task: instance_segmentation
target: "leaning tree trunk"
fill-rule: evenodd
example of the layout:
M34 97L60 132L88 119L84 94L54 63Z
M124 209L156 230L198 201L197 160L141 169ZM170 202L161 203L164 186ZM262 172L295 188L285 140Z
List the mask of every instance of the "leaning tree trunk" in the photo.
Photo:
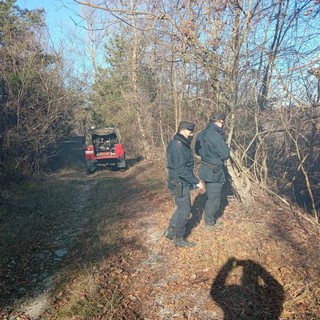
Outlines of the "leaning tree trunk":
M248 211L252 211L255 206L255 202L254 198L252 194L252 185L250 180L246 172L247 169L242 165L239 159L235 153L231 151L231 160L228 160L227 165L228 172L230 176L232 181L231 181L233 189L236 194L240 200L247 212Z
M227 90L229 90L228 95L229 99L231 99L225 103L229 106L230 114L229 121L230 125L229 128L228 145L230 146L235 134L235 117L238 101L240 71L240 59L241 47L243 43L243 34L244 30L241 31L241 13L239 7L235 6L234 26L233 27L234 33L232 45L232 50L234 54L233 59L230 64L226 66L228 70L226 72L228 80ZM246 172L248 171L240 157L235 153L231 151L231 158L227 163L228 172L231 177L233 190L240 200L246 210L249 211L253 210L255 202L252 193L252 187L251 182Z

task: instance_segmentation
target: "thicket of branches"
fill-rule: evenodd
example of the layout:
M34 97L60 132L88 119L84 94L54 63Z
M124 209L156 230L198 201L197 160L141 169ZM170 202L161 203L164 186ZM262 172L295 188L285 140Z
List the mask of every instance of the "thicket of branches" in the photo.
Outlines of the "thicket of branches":
M182 119L196 121L198 131L207 123L209 114L215 109L226 113L228 140L233 152L228 167L236 191L247 207L253 207L252 184L256 184L276 194L280 191L304 204L318 220L317 212L319 205L319 118L319 28L317 23L319 12L319 1L310 0L250 1L231 0L221 1L147 1L141 0L119 1L87 1L73 0L85 7L89 31L99 33L99 39L105 38L105 67L96 68L94 85L90 97L93 122L120 126L130 148L148 159L164 158L166 145L176 130L178 122Z
M66 87L63 72L63 61L58 55L49 53L44 50L43 45L40 41L45 30L43 10L30 11L19 8L13 0L0 1L0 142L1 180L12 179L19 173L30 173L45 169L51 157L55 155L58 143L61 138L69 133L73 119L73 110L77 103L76 96L71 89Z
M212 111L221 111L227 114L226 129L227 139L232 151L232 158L227 165L235 191L248 208L254 207L253 186L258 186L276 194L286 195L304 205L314 216L317 222L320 202L319 181L319 117L320 81L319 36L320 30L318 24L320 5L318 0L254 0L250 1L230 0L161 0L91 1L71 0L82 8L81 17L86 24L87 38L81 48L88 48L88 57L84 64L91 64L93 83L84 97L80 89L84 80L71 80L65 69L66 58L45 51L38 38L43 29L43 12L22 10L14 5L14 0L0 2L0 141L2 169L21 168L26 171L43 169L55 151L59 139L73 129L72 123L103 126L112 125L119 127L129 155L139 154L147 159L165 159L166 146L176 130L180 120L190 120L196 123L198 132L205 126ZM74 132L82 132L83 128L78 125ZM75 116L83 116L80 122Z

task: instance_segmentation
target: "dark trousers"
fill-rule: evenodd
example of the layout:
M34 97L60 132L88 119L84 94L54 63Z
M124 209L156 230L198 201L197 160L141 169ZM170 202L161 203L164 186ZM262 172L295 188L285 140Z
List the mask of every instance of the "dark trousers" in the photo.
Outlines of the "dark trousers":
M188 187L184 187L183 190L183 196L178 198L174 190L173 192L172 192L174 196L176 207L176 209L171 218L169 224L171 227L175 227L176 236L178 237L182 237L185 235L186 227L187 223L190 218L191 207L190 192L190 188Z
M205 206L205 213L204 220L206 225L215 224L217 218L217 214L220 208L221 194L222 187L223 183L219 183L205 182L207 197L206 203Z

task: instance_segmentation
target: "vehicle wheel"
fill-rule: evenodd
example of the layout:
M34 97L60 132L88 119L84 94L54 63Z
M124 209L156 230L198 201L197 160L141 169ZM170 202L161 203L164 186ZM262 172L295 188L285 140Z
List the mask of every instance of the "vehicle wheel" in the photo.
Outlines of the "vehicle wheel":
M89 174L93 173L95 169L94 162L89 160L90 161L86 161L86 173Z
M120 169L125 170L126 168L126 160L124 159L116 163L116 166L118 170L122 170Z

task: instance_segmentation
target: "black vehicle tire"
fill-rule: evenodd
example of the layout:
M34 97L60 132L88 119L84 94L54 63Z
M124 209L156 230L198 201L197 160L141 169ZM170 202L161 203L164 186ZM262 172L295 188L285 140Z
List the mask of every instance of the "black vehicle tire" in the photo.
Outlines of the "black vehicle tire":
M119 170L125 170L126 168L126 161L127 160L123 159L122 160L116 163L116 168Z
M94 162L89 160L87 161L86 162L86 172L87 174L91 174L93 173L95 169Z

